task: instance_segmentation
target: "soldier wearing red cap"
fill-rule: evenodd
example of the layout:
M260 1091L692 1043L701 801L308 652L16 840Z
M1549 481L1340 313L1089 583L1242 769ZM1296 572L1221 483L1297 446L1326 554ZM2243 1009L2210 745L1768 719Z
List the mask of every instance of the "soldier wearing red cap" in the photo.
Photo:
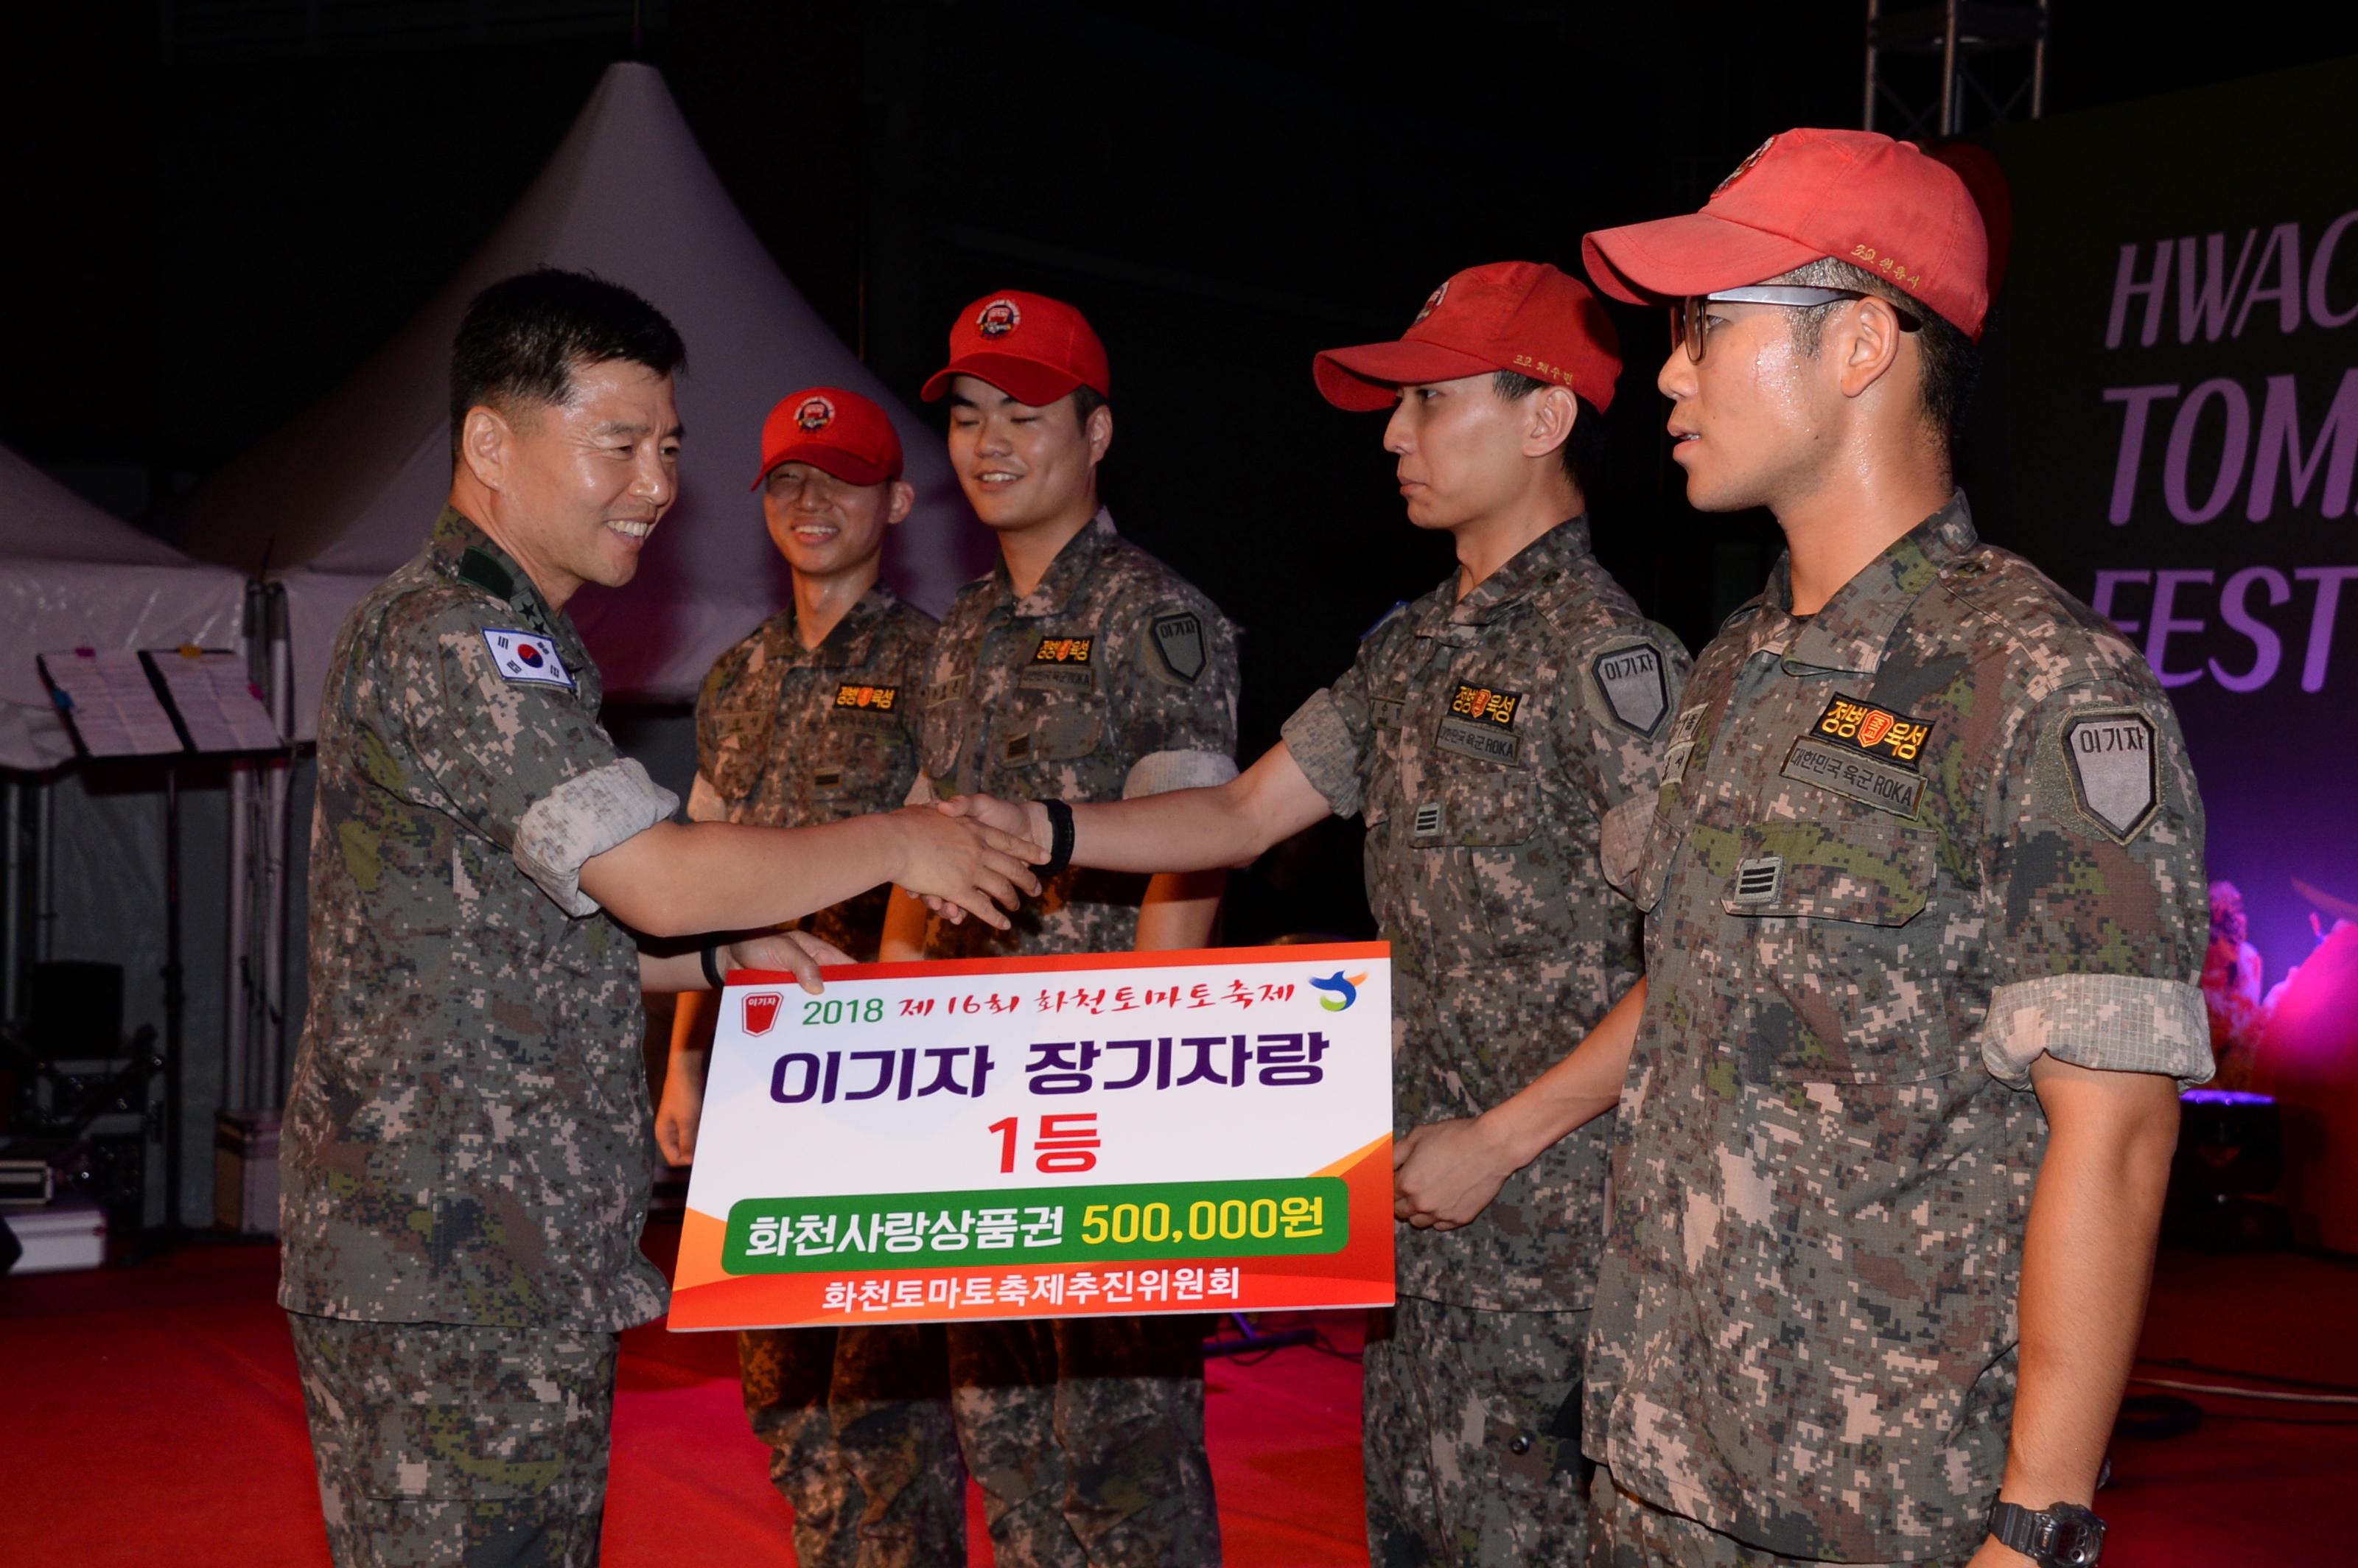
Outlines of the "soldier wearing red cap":
M1001 564L958 594L936 639L920 715L922 752L915 801L977 792L1064 800L1118 800L1233 778L1238 675L1234 632L1212 600L1117 532L1097 499L1096 470L1113 437L1107 352L1078 309L1044 296L1010 289L973 302L952 327L948 364L925 384L925 399L950 399L949 452L969 503L1000 544ZM949 1330L954 1406L967 1464L983 1491L996 1561L1005 1568L1039 1564L1212 1565L1221 1557L1211 1475L1204 1446L1201 1320L1192 1315L955 1325ZM922 904L898 897L887 927L886 956L948 957L1203 946L1222 890L1218 876L1115 877L1063 872L1001 932L926 917Z
M1623 1083L1585 1422L1600 1564L1761 1564L1789 1561L2093 1563L2103 1531L2088 1507L2136 1343L2177 1123L2176 1087L2212 1070L2199 975L2206 943L2201 808L2170 706L2134 646L2018 557L1979 543L1949 458L1987 304L1984 228L1960 178L1914 146L1869 133L1800 130L1771 138L1695 214L1588 235L1589 274L1609 294L1671 307L1673 342L1660 376L1677 460L1698 508L1772 510L1789 546L1761 597L1737 611L1701 656L1677 721L1636 885L1648 913L1646 984L1523 1107L1539 1124L1574 1125L1599 1083Z
M758 488L769 535L792 570L793 602L719 658L701 687L697 710L698 769L687 809L692 820L798 827L902 806L917 773L914 708L936 622L878 580L885 537L913 507L899 438L885 410L855 391L813 386L781 399L763 424ZM745 1406L755 1434L771 1447L771 1479L793 1508L795 1558L811 1568L921 1568L965 1559L965 1517L949 1419L944 1344L938 1328L909 1326L743 1331L738 1337ZM676 1009L669 1065L654 1127L664 1157L678 1165L693 1159L712 1033L712 1011L698 993ZM887 889L880 888L795 922L861 963L877 958ZM943 1469L933 1486L905 1488L872 1510L846 1453L925 1454Z
M1460 564L1439 586L1371 631L1349 670L1301 705L1275 747L1232 784L1122 805L1071 808L1072 863L1121 869L1243 863L1329 814L1364 817L1368 897L1394 955L1397 1159L1400 1304L1366 1352L1365 1456L1371 1560L1383 1567L1574 1562L1585 1552L1585 1492L1578 1432L1582 1357L1602 1225L1607 1128L1530 1145L1509 1140L1487 1113L1534 1082L1638 979L1638 913L1625 891L1689 663L1674 635L1649 620L1590 554L1584 472L1620 367L1613 330L1586 287L1550 265L1504 262L1464 270L1436 288L1401 341L1325 351L1313 366L1320 392L1345 409L1391 411L1384 434L1413 524L1451 534ZM1048 807L986 807L997 825L1055 844Z

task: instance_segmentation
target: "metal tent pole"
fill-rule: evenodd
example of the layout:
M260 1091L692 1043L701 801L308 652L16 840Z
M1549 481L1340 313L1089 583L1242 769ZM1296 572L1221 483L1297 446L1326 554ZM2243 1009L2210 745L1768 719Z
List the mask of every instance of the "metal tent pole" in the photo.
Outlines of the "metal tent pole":
M291 632L284 586L273 583L269 589L270 687L271 713L285 746L270 761L266 790L266 880L263 910L264 1080L259 1108L279 1109L284 1102L286 1055L287 869L294 702Z
M251 1093L248 1053L251 1009L249 949L253 895L251 841L254 764L242 757L230 762L228 824L228 909L224 962L222 1110L234 1111L248 1108ZM248 584L237 647L251 679L255 626L262 596L258 584Z
M26 858L23 844L23 784L11 777L5 781L5 968L0 969L0 1022L13 1022L18 1016L19 988L23 954L23 911L29 901L25 884Z

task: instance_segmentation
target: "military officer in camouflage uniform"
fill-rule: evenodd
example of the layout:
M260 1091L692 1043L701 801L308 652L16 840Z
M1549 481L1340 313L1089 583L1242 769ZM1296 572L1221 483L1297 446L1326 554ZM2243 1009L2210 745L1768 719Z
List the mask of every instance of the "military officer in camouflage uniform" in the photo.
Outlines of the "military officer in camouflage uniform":
M2177 1122L2176 1087L2211 1070L2199 976L2206 939L2201 809L2169 703L2132 645L2021 559L1979 543L1948 458L1987 302L1982 221L1956 176L1913 146L1869 133L1801 130L1772 138L1693 215L1587 236L1590 276L1611 294L1673 305L1674 344L1660 376L1691 502L1705 511L1768 506L1790 546L1767 587L1704 651L1678 715L1637 884L1649 913L1646 985L1531 1102L1574 1101L1625 1052L1609 1225L1588 1368L1586 1450L1595 1460L1594 1561L1605 1565L2092 1562L2102 1529L2086 1511L2136 1340Z
M664 957L640 951L633 930L665 935L764 927L849 898L887 874L990 918L1036 886L1018 839L944 838L938 811L905 811L794 831L669 822L676 804L599 726L600 677L562 605L584 581L621 585L675 496L679 429L671 381L684 351L668 320L629 291L581 275L546 270L492 286L470 307L457 336L452 377L455 471L449 503L422 553L367 596L340 629L324 684L311 861L311 1003L290 1094L281 1162L283 1277L332 1550L338 1563L587 1564L597 1561L618 1331L664 1310L664 1281L636 1249L649 1186L640 989L692 989L727 963L795 968L816 989L815 939L766 935Z
M1552 266L1505 262L1466 270L1437 288L1402 341L1322 353L1314 368L1322 393L1346 409L1392 408L1386 433L1414 525L1451 533L1460 568L1367 636L1351 668L1294 712L1279 744L1230 785L1074 811L1075 864L1131 868L1240 864L1330 813L1365 818L1368 897L1392 947L1400 1208L1399 1304L1367 1350L1364 1411L1370 1558L1379 1567L1574 1562L1586 1549L1585 1494L1577 1429L1583 1344L1600 1238L1607 1125L1512 1158L1487 1183L1497 1196L1476 1226L1433 1225L1423 1206L1492 1150L1485 1112L1539 1078L1638 979L1638 913L1606 868L1627 870L1659 784L1659 754L1682 694L1688 661L1676 637L1646 618L1590 553L1583 477L1620 366L1611 326L1586 288ZM1044 810L992 816L1049 845Z
M936 623L878 580L885 535L909 514L915 492L903 478L902 445L886 411L854 391L814 386L784 397L767 416L757 481L769 535L792 570L794 602L716 661L698 700L698 772L687 806L691 819L794 827L895 807L904 802L917 772L916 700ZM771 1479L795 1509L795 1557L806 1568L927 1568L966 1559L963 1483L948 1412L946 1349L937 1325L748 1330L738 1336L745 1406L755 1433L772 1448ZM714 1025L707 992L680 996L656 1130L659 1147L675 1164L692 1161ZM795 923L861 963L876 960L886 897L881 887ZM943 1467L933 1485L890 1484L879 1489L907 1506L867 1518L860 1468L916 1462Z
M1112 438L1106 351L1077 309L1040 295L1007 290L974 302L951 330L949 365L925 384L925 397L951 399L950 453L969 502L1001 545L1001 564L958 594L938 633L922 706L923 765L914 801L986 791L1014 797L1118 800L1233 778L1238 675L1234 630L1209 599L1120 534L1096 500L1096 469ZM952 1325L953 1401L968 1466L983 1491L996 1559L1003 1567L1217 1564L1221 1554L1211 1475L1204 1446L1200 1315ZM1001 931L931 920L915 900L895 896L885 956L948 957L1203 946L1217 912L1220 878L1066 872Z

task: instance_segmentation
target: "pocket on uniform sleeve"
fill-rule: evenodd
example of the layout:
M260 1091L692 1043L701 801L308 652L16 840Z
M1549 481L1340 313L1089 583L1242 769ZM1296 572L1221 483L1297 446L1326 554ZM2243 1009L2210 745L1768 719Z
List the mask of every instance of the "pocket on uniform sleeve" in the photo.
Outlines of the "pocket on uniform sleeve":
M1887 813L1864 810L1827 822L1770 822L1747 827L1722 903L1751 949L1731 973L1760 979L1736 1049L1742 1076L1754 1082L1906 1083L1945 1076L1967 1065L1943 1003L1945 921L1928 915L1941 876L1935 831Z

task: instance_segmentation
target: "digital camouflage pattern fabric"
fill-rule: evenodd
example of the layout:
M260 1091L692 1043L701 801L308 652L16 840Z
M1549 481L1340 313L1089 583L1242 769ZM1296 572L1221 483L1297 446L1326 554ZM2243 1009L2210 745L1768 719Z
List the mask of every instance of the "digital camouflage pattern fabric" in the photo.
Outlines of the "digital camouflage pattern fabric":
M1583 1349L1589 1312L1491 1312L1403 1295L1366 1345L1364 1405L1383 1418L1368 1420L1364 1435L1371 1568L1504 1568L1508 1565L1575 1563L1585 1561L1586 1474L1578 1436Z
M589 1568L599 1562L618 1337L608 1332L351 1320L289 1314L331 1553L340 1568Z
M964 1494L948 1408L946 1349L939 1328L880 1327L748 1330L738 1335L741 1385L750 1426L771 1450L771 1480L794 1509L795 1559L806 1568L921 1568L966 1559ZM703 683L696 711L699 771L687 805L690 818L781 827L810 827L901 806L917 773L916 708L936 622L879 583L855 603L814 650L803 646L791 606L720 656ZM877 958L888 886L795 922L865 963ZM874 1518L862 1470L879 1479Z
M323 686L310 858L309 1010L291 1085L281 1153L284 1307L327 1317L612 1330L650 1320L665 1308L664 1278L636 1248L648 1197L650 1127L636 946L578 885L581 864L672 815L677 801L617 750L599 722L600 676L568 617L552 611L520 568L465 517L446 509L426 549L363 599L340 629Z
M1979 543L1962 494L1871 563L1811 618L1793 617L1785 567L1706 648L1677 717L1639 885L1648 919L1649 996L1617 1119L1611 1224L1589 1359L1585 1444L1625 1490L1754 1548L1791 1557L1913 1561L1970 1555L2001 1479L2014 1392L2021 1237L2045 1133L2026 1075L2041 1050L2083 1066L2204 1078L2211 1067L2199 976L2208 935L2201 805L2171 708L2136 649L2021 559Z
M979 791L1008 799L1112 800L1224 782L1233 776L1238 678L1234 630L1215 605L1191 584L1115 532L1109 516L1103 513L1065 546L1030 595L1016 596L1003 563L960 591L937 635L923 702L923 772L912 798L923 800ZM1146 878L1071 870L1022 906L1004 934L971 919L955 926L936 918L928 928L927 952L935 957L990 957L1020 953L1127 951L1132 946Z
M879 583L854 604L815 650L802 646L792 607L773 617L719 659L702 684L696 710L698 773L688 804L689 817L768 827L815 826L902 806L918 770L917 716L936 622ZM867 963L876 957L889 885L794 923Z
M1205 1319L1185 1314L950 1325L951 1368L959 1434L983 1501L996 1563L1005 1568L1216 1568L1222 1561L1216 1498L1205 1443L1202 1345Z
M771 1481L794 1509L795 1561L810 1568L923 1568L965 1562L967 1548L964 1480L947 1400L947 1356L942 1330L936 1325L889 1325L862 1328L744 1331L737 1336L743 1400L752 1431L771 1449Z
M1591 1544L1585 1568L1802 1568L1820 1561L1792 1559L1745 1544L1675 1513L1650 1505L1615 1486L1609 1472L1598 1467L1591 1481L1589 1513ZM1960 1568L1968 1559L1963 1557L1919 1560L1913 1568ZM1888 1568L1888 1564L1854 1563L1851 1568Z
M960 592L936 637L923 712L923 768L913 800L981 791L1007 799L1109 800L1224 782L1233 776L1238 679L1234 630L1208 599L1147 553L1120 537L1103 511L1060 551L1031 594L1016 596L1003 563ZM951 1325L955 1416L967 1463L983 1492L997 1563L1007 1568L1210 1568L1220 1561L1219 1534L1203 1432L1201 1319L1178 1316ZM1148 878L1071 870L1013 914L1011 931L932 920L926 940L930 958L1130 950Z
M1555 526L1458 600L1456 574L1378 626L1344 677L1312 696L1283 726L1285 744L1337 814L1365 819L1367 895L1394 964L1395 1130L1478 1114L1517 1093L1570 1051L1639 976L1639 914L1623 885L1659 783L1659 759L1684 687L1688 657L1674 635L1647 619L1592 556L1583 517ZM1399 1231L1399 1290L1431 1300L1494 1310L1559 1311L1586 1307L1599 1244L1608 1123L1602 1120L1563 1141L1512 1178L1475 1224L1452 1231Z
M1457 573L1378 625L1342 679L1313 695L1283 726L1289 751L1336 814L1365 818L1367 896L1393 957L1395 1133L1434 1120L1475 1116L1517 1093L1570 1051L1639 976L1639 913L1626 892L1639 823L1659 784L1659 757L1689 668L1684 646L1639 610L1594 558L1584 516L1552 528L1459 599ZM1397 1229L1398 1343L1369 1346L1364 1403L1370 1554L1382 1566L1539 1562L1585 1537L1583 1488L1535 1478L1530 1454L1578 1449L1556 1426L1562 1398L1541 1411L1516 1396L1517 1379L1540 1391L1578 1377L1531 1343L1535 1325L1585 1318L1597 1261L1609 1124L1596 1122L1565 1139L1508 1180L1476 1223L1452 1231ZM1446 1321L1460 1342L1444 1348L1411 1336L1420 1325Z

